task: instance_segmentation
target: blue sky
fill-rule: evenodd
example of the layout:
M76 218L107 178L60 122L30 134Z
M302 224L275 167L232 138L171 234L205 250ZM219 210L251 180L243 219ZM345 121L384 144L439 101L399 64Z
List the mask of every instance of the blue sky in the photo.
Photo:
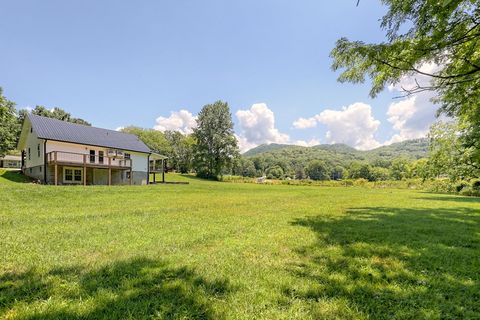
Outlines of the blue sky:
M285 1L281 0L203 1L104 1L19 0L3 1L0 16L0 84L6 96L21 108L39 105L62 108L101 127L113 128L130 125L161 129L177 129L189 133L193 118L203 105L221 99L230 104L237 133L244 149L262 143L276 142L306 144L344 142L359 148L368 149L381 144L424 135L425 129L433 120L433 108L426 97L400 101L391 99L399 92L387 90L374 100L368 97L369 85L340 84L336 80L337 74L331 71L329 53L338 38L343 37L371 42L384 41L384 33L379 26L379 20L385 11L378 1L362 1L357 8L355 0L324 1Z

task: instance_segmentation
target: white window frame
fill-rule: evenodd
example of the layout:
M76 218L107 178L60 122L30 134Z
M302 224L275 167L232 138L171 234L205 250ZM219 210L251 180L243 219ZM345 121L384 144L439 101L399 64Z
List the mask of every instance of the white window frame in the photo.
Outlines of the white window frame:
M84 173L83 168L77 167L63 167L63 183L66 183L79 184L83 183L84 177ZM73 171L72 174L72 180L66 180L65 170L69 169ZM80 170L81 172L81 177L80 181L75 181L75 170Z

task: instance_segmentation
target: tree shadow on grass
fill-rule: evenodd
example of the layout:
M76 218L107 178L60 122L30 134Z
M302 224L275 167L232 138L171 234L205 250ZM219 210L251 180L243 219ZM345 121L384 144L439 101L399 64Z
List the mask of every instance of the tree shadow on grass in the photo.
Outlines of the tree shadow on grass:
M438 201L448 201L452 202L471 203L479 203L480 205L480 197L472 197L462 196L448 195L440 196L436 195L438 196L419 197L415 199L433 201L431 200Z
M142 258L113 264L94 271L87 271L79 267L55 269L43 274L31 270L21 274L6 274L0 277L0 318L12 311L21 314L25 312L21 317L27 319L122 319L128 318L141 319L159 318L164 319L223 319L223 314L213 308L212 300L224 300L232 289L227 280L208 280L185 267L171 267L165 262ZM47 308L42 308L42 304L51 300L57 301Z
M34 180L26 176L19 170L1 170L0 168L0 178L2 178L9 181L9 182L18 183L30 183L34 181Z
M284 295L290 300L295 298L307 301L313 309L327 301L344 301L348 311L343 314L342 318L405 319L441 318L446 319L480 319L480 210L463 208L451 209L414 209L373 207L351 209L342 217L318 216L295 220L292 225L307 227L317 234L317 243L297 250L302 262L288 267L298 281L292 286L284 288Z

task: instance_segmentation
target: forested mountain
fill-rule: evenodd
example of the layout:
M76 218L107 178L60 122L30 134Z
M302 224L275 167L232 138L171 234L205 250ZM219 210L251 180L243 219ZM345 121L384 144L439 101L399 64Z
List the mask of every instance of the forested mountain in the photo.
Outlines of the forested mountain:
M396 143L389 145L366 151L357 150L344 144L324 144L311 147L304 147L298 146L277 144L261 145L246 152L244 156L250 158L256 157L281 159L291 163L307 163L313 160L322 160L333 165L345 165L353 161L362 161L372 163L384 161L390 161L397 158L405 158L411 160L419 159L427 156L428 150L428 140L423 138Z

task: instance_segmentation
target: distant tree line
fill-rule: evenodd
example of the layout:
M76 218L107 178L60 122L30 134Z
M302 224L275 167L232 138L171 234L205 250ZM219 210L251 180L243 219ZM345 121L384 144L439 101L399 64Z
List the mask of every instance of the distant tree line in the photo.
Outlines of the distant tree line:
M223 175L234 175L246 177L258 177L265 176L270 179L298 179L327 180L364 179L369 181L400 180L412 178L430 179L439 178L449 178L452 182L476 178L480 177L480 169L478 162L472 161L472 155L464 148L461 124L454 122L439 122L432 126L429 136L429 157L410 159L400 152L385 149L379 152L356 154L356 150L344 145L328 146L326 150L315 149L310 153L308 148L292 147L284 150L280 149L272 153L266 152L252 156L242 156L239 152L236 139L234 135L230 109L226 102L218 101L203 107L198 116L197 125L192 134L186 135L176 131L161 132L153 129L147 129L131 126L121 130L136 135L153 151L168 156L167 169L183 173L195 173L201 177L211 179L221 179ZM24 110L16 111L15 104L4 97L0 87L0 156L16 147L22 124L28 111ZM91 125L87 121L73 117L67 112L59 108L48 109L42 106L36 106L30 113L85 125ZM415 155L417 150L411 149ZM401 156L394 157L397 153Z

